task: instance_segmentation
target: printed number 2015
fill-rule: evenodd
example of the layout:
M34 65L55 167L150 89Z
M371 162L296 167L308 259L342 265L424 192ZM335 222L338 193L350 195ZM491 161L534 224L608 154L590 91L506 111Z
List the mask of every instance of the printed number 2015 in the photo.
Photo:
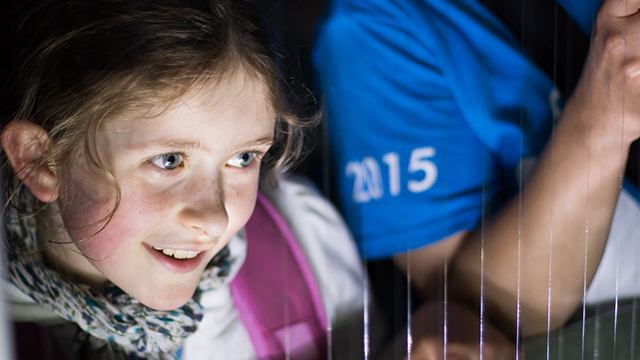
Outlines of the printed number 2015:
M353 195L353 201L357 203L363 203L373 200L380 199L384 194L384 190L380 166L377 160L372 157L365 157L360 161L352 161L347 164L345 171L347 176L354 178ZM414 149L411 153L408 169L409 174L425 173L420 180L409 180L407 183L407 189L413 193L418 193L426 191L433 186L437 178L438 172L436 165L428 159L434 157L436 152L432 146ZM390 195L395 196L399 195L401 190L400 156L395 152L390 152L382 156L382 161L386 166L388 170L388 187Z

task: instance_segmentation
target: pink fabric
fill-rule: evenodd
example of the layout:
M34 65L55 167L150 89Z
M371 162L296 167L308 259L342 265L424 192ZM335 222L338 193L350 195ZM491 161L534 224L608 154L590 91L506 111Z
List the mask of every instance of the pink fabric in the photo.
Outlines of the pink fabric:
M320 352L316 345L313 332L308 323L302 322L281 329L275 332L275 335L283 346L287 346L290 351L290 358L298 360L309 360L318 359L320 356Z
M326 316L320 292L306 257L288 226L276 210L262 194L258 194L258 200L253 214L246 226L247 244L247 255L244 265L230 285L233 298L240 317L250 336L256 355L260 359L283 359L287 353L295 359L315 359L323 357L326 351Z

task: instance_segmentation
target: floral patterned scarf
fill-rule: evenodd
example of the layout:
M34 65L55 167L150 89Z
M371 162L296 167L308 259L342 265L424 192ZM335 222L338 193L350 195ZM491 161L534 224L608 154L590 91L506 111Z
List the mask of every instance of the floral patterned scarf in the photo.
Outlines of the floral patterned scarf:
M37 241L37 226L35 216L18 214L18 208L22 214L34 214L36 200L28 191L21 191L14 199L18 206L9 206L6 221L8 236L12 249L7 256L8 274L10 282L37 303L66 319L77 324L82 331L77 340L90 349L85 351L115 359L175 359L184 339L195 331L202 318L202 308L198 302L201 292L221 286L228 275L230 266L233 260L227 247L218 253L206 268L193 298L180 308L169 311L158 311L147 307L114 285L110 286L101 294L87 285L70 282L55 271L44 266Z

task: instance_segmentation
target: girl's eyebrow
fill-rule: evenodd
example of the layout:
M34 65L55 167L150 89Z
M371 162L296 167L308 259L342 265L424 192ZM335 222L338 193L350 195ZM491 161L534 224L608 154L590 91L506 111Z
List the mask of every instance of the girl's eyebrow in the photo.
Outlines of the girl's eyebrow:
M198 140L155 140L148 142L139 144L132 147L134 149L142 149L156 147L177 149L186 149L184 150L192 149L207 150L209 149ZM273 142L273 136L266 136L254 140L248 141L237 146L239 148L248 148L258 146L271 146Z
M273 136L265 136L242 144L238 147L243 148L244 148L256 146L271 146L273 143Z
M156 140L147 142L143 143L137 144L129 148L136 149L142 149L158 147L161 148L169 148L192 149L208 149L202 144L196 140L195 141L187 140Z

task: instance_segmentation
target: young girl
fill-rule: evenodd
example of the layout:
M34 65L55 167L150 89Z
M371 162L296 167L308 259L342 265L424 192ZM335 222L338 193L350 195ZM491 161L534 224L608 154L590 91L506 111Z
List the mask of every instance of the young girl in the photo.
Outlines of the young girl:
M9 14L10 20L20 19L9 44L3 47L14 68L3 95L1 144L6 158L6 226L10 249L7 259L9 290L14 321L33 321L50 326L62 355L68 358L205 358L210 359L269 358L321 358L334 349L331 331L341 329L341 319L352 318L361 323L363 274L347 231L335 211L308 186L285 179L259 193L261 173L274 184L274 174L295 159L300 152L302 122L292 114L285 100L272 51L251 4L244 1L217 0L183 1L56 0L20 2ZM357 331L347 330L353 340L352 355L363 353Z

